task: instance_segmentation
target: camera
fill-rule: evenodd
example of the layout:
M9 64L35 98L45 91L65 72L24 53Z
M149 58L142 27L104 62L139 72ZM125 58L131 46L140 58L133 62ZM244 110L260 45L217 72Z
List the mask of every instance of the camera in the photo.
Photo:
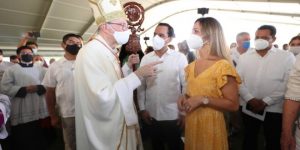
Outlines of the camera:
M202 14L203 17L206 13L207 15L209 11L209 8L198 8L198 14Z
M40 37L40 32L28 32L28 34L30 37L34 37L35 38Z
M144 37L145 45L148 46L147 42L150 38L146 36Z

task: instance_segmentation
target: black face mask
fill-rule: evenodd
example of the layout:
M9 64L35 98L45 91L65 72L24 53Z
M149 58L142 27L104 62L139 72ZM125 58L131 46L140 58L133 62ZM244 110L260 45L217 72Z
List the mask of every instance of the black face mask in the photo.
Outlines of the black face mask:
M21 55L21 60L25 62L31 62L33 59L33 55L27 54L23 54L25 55Z
M77 55L77 54L81 47L81 45L74 44L72 45L67 45L66 47L66 51L73 55Z

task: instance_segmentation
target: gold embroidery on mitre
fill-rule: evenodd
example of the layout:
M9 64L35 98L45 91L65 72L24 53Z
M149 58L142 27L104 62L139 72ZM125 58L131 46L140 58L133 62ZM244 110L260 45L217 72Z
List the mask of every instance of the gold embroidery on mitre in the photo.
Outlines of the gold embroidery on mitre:
M87 0L89 1L92 8L95 20L97 24L98 25L102 24L106 22L110 22L110 21L122 18L127 18L125 13L118 0ZM104 6L103 7L103 2L105 2L109 5L108 7ZM115 10L108 9L111 7L115 8ZM105 7L107 8L104 8Z
M99 16L95 19L97 24L100 24L105 22L109 22L116 19L122 18L126 18L126 16L123 12L117 11L113 12L112 12L108 14L101 16Z
M114 5L114 7L117 3L117 0L110 0L110 3Z

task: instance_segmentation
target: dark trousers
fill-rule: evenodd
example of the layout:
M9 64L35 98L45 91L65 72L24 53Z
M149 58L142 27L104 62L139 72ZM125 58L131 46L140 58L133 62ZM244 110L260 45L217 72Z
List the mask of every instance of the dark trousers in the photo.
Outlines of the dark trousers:
M41 150L46 149L47 145L46 144L46 138L44 134L43 130L40 125L40 122L38 121L34 121L22 124L21 124L14 126L11 127L11 138L13 145L12 144L13 150Z
M165 121L156 121L154 118L151 125L144 124L144 130L148 130L146 131L148 132L152 142L152 146L153 150L163 150L165 149L165 145L167 145L168 149L171 150L182 150L184 149L184 145L181 139L181 130L179 126L177 124L177 120Z
M265 142L265 149L268 150L280 150L280 141L282 122L282 114L280 113L271 113L267 112L264 121L261 121L257 119L247 115L248 114L243 113L243 118L245 130L245 135L243 145L243 150L257 150L258 148L258 137L261 125L263 125Z

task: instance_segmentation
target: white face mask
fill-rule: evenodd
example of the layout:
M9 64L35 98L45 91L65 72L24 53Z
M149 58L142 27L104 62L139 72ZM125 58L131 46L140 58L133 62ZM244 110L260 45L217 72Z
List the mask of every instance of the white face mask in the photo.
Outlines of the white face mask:
M295 55L299 54L300 52L300 46L291 46L289 50L291 52Z
M261 39L256 39L255 42L255 49L258 50L262 50L266 49L269 45L269 42L267 40Z
M201 48L202 48L204 43L202 38L200 36L193 34L192 33L188 39L187 38L187 43L190 49L191 48L197 50Z
M158 50L162 49L165 45L165 43L164 39L163 39L157 35L155 35L152 40L153 44L153 48L155 51Z
M34 48L31 50L33 50L33 54L37 54L38 49Z
M43 66L44 62L42 61L37 61L33 63L35 64L33 65L38 66Z
M121 45L126 44L128 42L130 34L131 34L130 30L125 30L127 31L114 31L113 35L118 44Z

